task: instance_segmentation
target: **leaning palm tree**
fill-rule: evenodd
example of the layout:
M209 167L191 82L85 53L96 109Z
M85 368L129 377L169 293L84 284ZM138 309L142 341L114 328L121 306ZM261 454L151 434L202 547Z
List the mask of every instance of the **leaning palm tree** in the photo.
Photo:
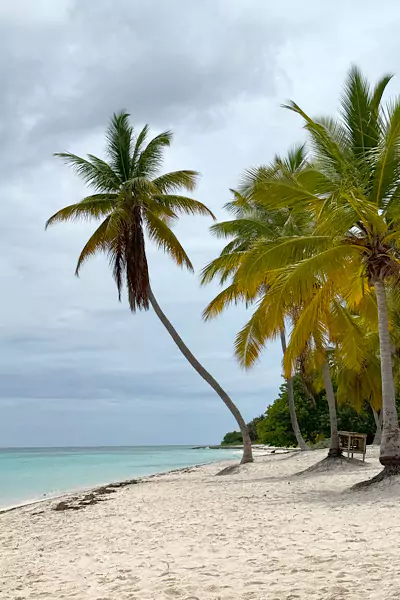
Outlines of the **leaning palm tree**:
M85 159L68 152L56 154L77 173L94 192L77 203L61 209L47 221L46 227L62 221L74 221L82 219L96 219L102 221L84 247L79 257L76 268L76 276L87 259L99 252L105 253L108 257L116 284L120 301L122 292L126 286L131 311L149 310L150 304L184 356L197 372L217 393L235 418L243 436L243 452L242 463L253 462L250 438L245 421L236 405L213 377L192 354L160 307L151 288L146 252L145 231L151 241L170 255L177 265L193 270L192 264L170 226L181 214L214 216L204 204L178 193L182 189L193 191L198 177L198 172L187 170L159 174L162 163L164 149L171 144L172 132L166 131L147 142L149 127L145 126L136 137L129 123L129 115L123 112L112 116L106 135L106 161L92 155Z
M308 212L315 223L315 237L312 257L305 250L294 271L294 277L307 278L308 274L318 271L328 278L342 269L341 278L336 278L337 290L347 287L347 292L343 293L351 308L362 299L351 292L351 287L361 290L370 286L377 299L382 387L382 404L383 422L380 461L385 468L377 479L390 475L400 474L400 431L395 402L395 391L392 363L392 348L387 305L387 290L398 285L400 278L400 97L383 107L382 96L391 76L383 77L373 89L357 68L352 67L345 85L339 119L312 119L293 101L286 106L302 117L312 145L311 166L300 177L278 181L266 173L255 183L253 176L250 184L265 196L274 207L285 206Z

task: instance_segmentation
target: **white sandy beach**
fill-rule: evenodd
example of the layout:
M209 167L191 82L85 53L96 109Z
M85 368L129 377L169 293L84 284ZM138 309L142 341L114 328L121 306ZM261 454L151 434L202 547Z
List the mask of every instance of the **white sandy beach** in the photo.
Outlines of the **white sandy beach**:
M400 598L400 483L385 483L376 488L356 493L347 491L352 484L370 477L379 471L377 450L369 451L365 465L323 474L292 477L296 473L327 455L325 450L302 454L296 453L258 458L256 463L242 467L239 473L221 477L214 476L227 463L196 468L188 472L154 477L106 496L104 502L76 511L54 512L54 500L0 514L0 598L10 600L68 599L91 600L357 600L387 600Z

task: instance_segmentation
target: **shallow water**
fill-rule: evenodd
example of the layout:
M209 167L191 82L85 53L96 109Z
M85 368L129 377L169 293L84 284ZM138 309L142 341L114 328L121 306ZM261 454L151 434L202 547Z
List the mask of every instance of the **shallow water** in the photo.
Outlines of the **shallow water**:
M142 446L136 447L57 448L26 448L0 449L0 507L10 506L23 502L98 485L193 465L219 461L240 456L240 452L232 450L214 450L204 449L194 450L188 446Z

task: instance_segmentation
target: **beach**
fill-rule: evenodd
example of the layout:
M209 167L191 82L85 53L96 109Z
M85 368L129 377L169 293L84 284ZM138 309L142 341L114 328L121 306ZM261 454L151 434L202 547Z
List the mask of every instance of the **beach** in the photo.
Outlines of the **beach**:
M0 539L1 555L0 598L11 600L67 599L104 600L306 600L386 600L398 598L400 593L400 508L398 502L400 483L388 481L373 488L355 492L350 490L353 484L367 479L379 472L378 449L369 448L365 464L358 462L323 473L296 474L325 457L327 450L258 456L255 463L243 466L236 472L216 478L216 473L233 462L226 461L147 478L104 495L98 503L76 510L54 511L59 499L38 503L0 514Z

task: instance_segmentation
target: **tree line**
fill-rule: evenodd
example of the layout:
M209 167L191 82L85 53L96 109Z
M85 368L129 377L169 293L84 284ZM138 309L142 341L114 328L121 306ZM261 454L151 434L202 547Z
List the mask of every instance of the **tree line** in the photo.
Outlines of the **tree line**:
M368 402L375 411L381 411L382 429L380 460L384 468L381 477L400 473L400 433L395 398L400 342L399 312L400 240L400 98L384 103L383 95L392 76L385 76L372 87L357 67L352 67L345 81L338 116L311 117L292 100L283 107L303 120L307 141L289 150L285 156L276 155L270 163L245 170L226 208L232 218L211 226L211 233L228 241L220 254L202 270L202 285L216 279L224 289L205 307L204 319L214 318L232 304L243 303L252 315L236 336L234 351L241 367L250 369L270 340L280 339L292 431L301 450L308 449L296 410L294 380L299 376L310 399L323 388L329 417L330 437L329 459L340 458L337 405L344 399L359 407ZM164 151L173 138L169 130L148 141L148 125L136 134L125 112L114 114L106 133L106 161L90 154L85 159L70 153L57 154L90 186L92 194L52 215L46 225L68 220L91 219L102 221L79 255L76 274L89 257L101 251L107 255L119 296L126 290L131 311L153 309L189 363L216 392L236 419L243 439L243 462L253 461L250 433L236 405L214 378L192 354L158 304L151 287L145 246L149 241L168 254L178 266L193 270L190 260L171 227L181 214L215 216L204 204L180 192L193 192L199 174L192 169L160 174Z
M280 447L297 447L297 441L292 427L288 399L288 391L287 386L285 382L280 388L279 396L267 407L265 413L251 420L247 425L252 442ZM328 407L324 390L315 393L311 401L309 396L305 391L300 377L296 375L293 382L294 392L294 403L299 425L305 441L311 447L325 446L329 443L330 433L330 423ZM367 444L380 445L381 431L378 414L367 401L357 408L349 402L337 405L337 417L339 430L352 431L367 434ZM222 441L222 445L237 445L242 443L241 432L235 430L226 433ZM398 415L400 413L400 399L399 392L397 392L396 403Z

